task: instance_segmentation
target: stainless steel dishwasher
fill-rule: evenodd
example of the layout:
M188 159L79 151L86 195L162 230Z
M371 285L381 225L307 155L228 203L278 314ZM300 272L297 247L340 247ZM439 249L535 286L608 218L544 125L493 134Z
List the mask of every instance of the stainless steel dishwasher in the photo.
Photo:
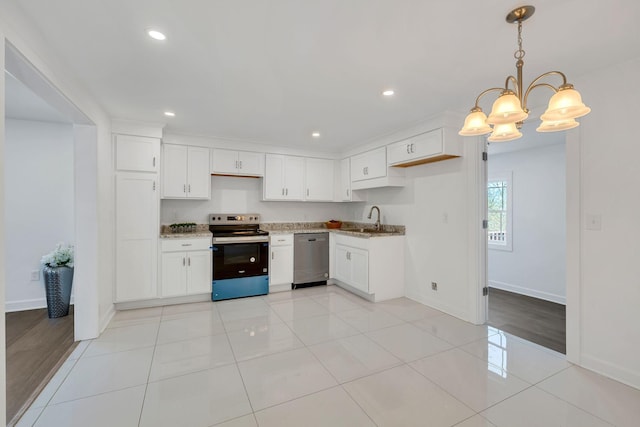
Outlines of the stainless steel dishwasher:
M303 233L295 234L294 239L294 275L293 288L303 285L316 285L325 284L329 276L329 237L327 232L322 233Z

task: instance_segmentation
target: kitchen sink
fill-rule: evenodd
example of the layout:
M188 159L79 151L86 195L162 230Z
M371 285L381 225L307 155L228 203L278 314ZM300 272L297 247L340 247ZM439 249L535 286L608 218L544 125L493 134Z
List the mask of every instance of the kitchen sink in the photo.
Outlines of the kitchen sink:
M357 233L369 234L382 235L390 235L394 234L393 232L385 230L380 230L365 228L342 228L339 230L343 231Z

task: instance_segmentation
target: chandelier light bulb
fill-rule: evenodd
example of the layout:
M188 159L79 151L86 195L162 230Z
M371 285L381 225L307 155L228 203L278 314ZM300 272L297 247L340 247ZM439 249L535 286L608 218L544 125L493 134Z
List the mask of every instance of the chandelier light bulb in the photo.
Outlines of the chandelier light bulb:
M528 116L528 115L523 109L520 101L513 91L509 90L504 90L495 102L494 102L491 113L487 119L487 123L495 125L500 124L514 123L525 120Z
M578 118L588 114L591 110L582 101L580 93L574 89L572 85L568 84L560 88L550 99L547 110L545 112L540 118L544 121L558 121Z
M542 121L541 125L536 129L539 132L550 132L561 131L571 129L580 125L575 119L566 119L568 120L552 121Z
M491 132L492 130L491 126L486 123L487 117L479 107L475 107L467 116L465 120L463 128L459 131L459 135L466 136L477 136L486 134Z
M495 126L492 134L488 138L488 142L504 142L514 140L522 137L522 133L518 130L515 123L508 123L504 124L499 124Z

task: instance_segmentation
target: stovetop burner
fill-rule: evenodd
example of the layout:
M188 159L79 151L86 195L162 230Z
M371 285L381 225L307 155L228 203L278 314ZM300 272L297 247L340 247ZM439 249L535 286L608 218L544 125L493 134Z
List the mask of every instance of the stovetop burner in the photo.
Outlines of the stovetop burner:
M260 214L209 214L209 228L213 235L214 241L221 241L222 238L225 241L231 241L232 239L243 240L250 238L256 238L262 240L267 240L268 232L259 229L260 218Z

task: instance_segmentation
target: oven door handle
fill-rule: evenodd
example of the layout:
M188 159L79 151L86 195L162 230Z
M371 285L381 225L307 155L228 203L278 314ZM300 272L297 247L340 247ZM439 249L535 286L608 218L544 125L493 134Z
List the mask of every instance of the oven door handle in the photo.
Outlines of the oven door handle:
M223 237L215 238L214 244L231 244L254 243L264 243L268 242L268 237L266 236L264 237L229 237L227 238Z

